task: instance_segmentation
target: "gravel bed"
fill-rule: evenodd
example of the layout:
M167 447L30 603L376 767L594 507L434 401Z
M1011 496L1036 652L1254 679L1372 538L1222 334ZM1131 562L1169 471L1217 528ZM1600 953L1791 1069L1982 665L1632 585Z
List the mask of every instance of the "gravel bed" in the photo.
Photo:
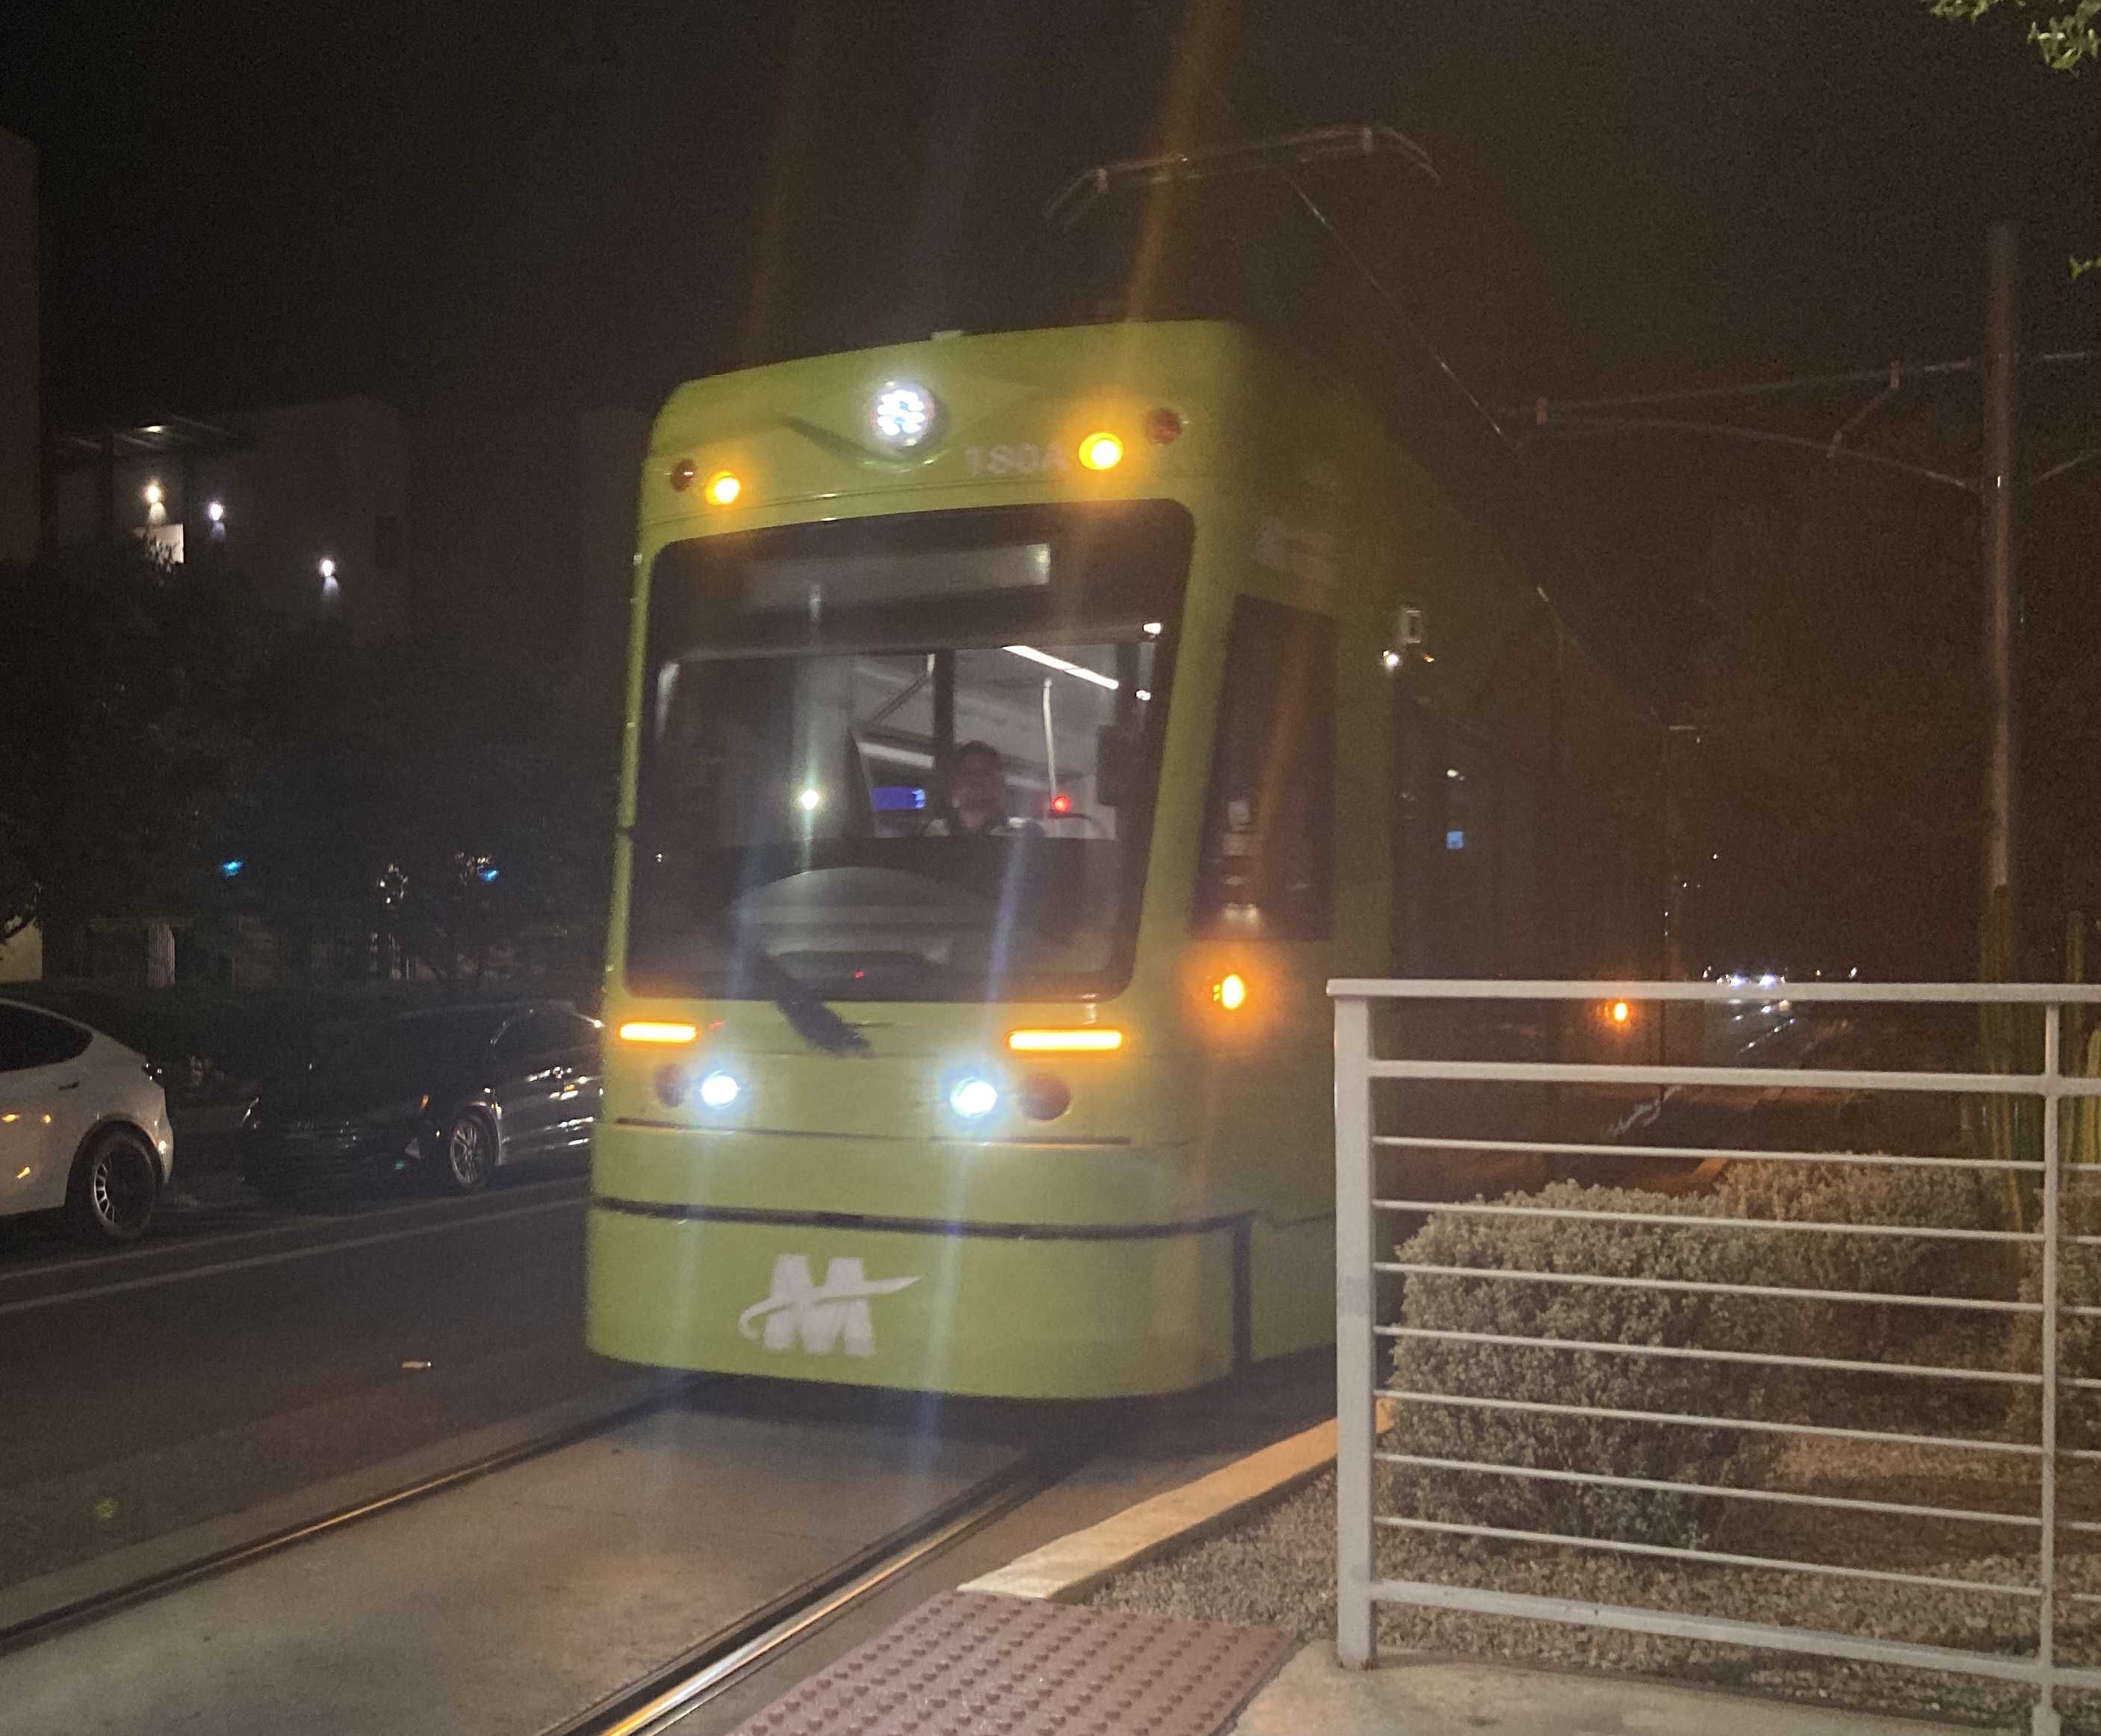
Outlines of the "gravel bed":
M1382 1532L1379 1567L1384 1575L1706 1614L1977 1649L2024 1650L2033 1643L2030 1602L2006 1597L1777 1572L1729 1570L1443 1537ZM1524 1664L1663 1676L1817 1704L2025 1730L2031 1696L2023 1687L1980 1679L1467 1613L1386 1606L1378 1610L1380 1644L1391 1649L1496 1659ZM1331 1473L1228 1531L1118 1576L1086 1601L1095 1607L1283 1627L1307 1641L1334 1637L1334 1478ZM2016 1557L1984 1557L1937 1564L1937 1572L1988 1584L2019 1579L2032 1567ZM2072 1622L2085 1606L2067 1606L2060 1615L2060 1654L2081 1661L2101 1651L2101 1624ZM2101 1733L2101 1695L2059 1693L2067 1730ZM2101 1561L2090 1557L2065 1563L2067 1588L2101 1592Z

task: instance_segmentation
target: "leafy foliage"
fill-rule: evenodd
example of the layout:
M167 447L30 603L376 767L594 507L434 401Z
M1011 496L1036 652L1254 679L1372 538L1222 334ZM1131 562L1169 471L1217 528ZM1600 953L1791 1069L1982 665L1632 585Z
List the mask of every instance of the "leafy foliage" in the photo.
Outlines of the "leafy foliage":
M227 797L254 759L259 718L252 683L272 645L272 627L237 574L210 559L169 569L130 544L0 569L0 614L17 647L0 699L0 938L45 917L170 912L185 906Z
M2046 20L2031 20L2028 38L2053 70L2070 72L2090 60L2101 60L2101 0L2079 0L2071 11L2056 13ZM1933 0L1932 12L1939 17L1975 22L2007 2L2025 10L2029 0Z

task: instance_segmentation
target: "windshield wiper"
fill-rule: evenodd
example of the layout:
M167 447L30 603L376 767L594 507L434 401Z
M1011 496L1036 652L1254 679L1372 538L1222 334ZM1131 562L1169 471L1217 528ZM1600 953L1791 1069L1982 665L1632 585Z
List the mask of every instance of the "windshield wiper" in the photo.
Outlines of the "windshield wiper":
M812 1048L836 1056L866 1054L870 1046L861 1032L835 1011L821 996L773 957L757 939L747 939L741 932L724 923L725 937L732 943L732 968L749 960L759 990L770 1000L795 1032Z

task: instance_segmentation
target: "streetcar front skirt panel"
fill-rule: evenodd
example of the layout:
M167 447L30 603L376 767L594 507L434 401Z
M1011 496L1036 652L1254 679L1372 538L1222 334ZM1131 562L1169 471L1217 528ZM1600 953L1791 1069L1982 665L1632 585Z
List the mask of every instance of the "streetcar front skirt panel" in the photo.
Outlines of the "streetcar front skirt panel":
M592 1201L587 1234L589 1347L602 1354L643 1364L991 1396L1079 1398L1185 1389L1230 1373L1236 1345L1234 1237L1230 1226L1170 1226L1100 1232L946 1226L871 1227L786 1215L710 1215L705 1209L599 1199Z

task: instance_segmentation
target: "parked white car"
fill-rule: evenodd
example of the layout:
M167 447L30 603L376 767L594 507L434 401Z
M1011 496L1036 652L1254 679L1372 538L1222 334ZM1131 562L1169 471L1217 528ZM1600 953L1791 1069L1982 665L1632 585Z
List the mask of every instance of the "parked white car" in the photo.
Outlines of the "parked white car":
M144 1231L172 1169L174 1145L163 1090L144 1057L91 1027L19 1001L0 1000L0 1217L56 1208L64 1212L69 1227L87 1241L106 1243L133 1241Z

